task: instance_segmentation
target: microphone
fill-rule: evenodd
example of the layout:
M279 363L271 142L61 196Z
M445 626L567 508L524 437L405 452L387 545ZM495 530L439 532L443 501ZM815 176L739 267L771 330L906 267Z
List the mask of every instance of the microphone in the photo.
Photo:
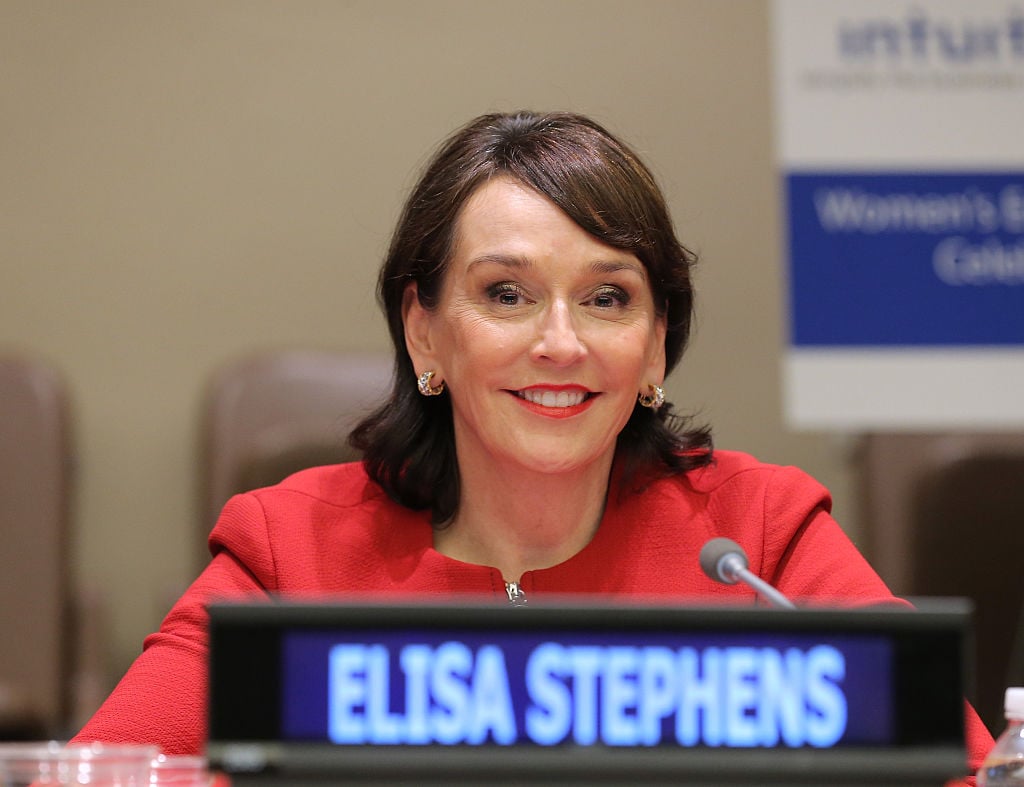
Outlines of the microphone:
M795 610L795 605L782 593L749 570L747 556L740 545L728 538L718 537L708 540L700 551L699 561L702 569L707 576L715 581L727 584L735 584L740 580L769 600L775 606Z

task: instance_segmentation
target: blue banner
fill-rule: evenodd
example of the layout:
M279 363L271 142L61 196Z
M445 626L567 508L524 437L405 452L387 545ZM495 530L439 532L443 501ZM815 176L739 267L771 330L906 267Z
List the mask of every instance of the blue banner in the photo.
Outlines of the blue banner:
M791 342L796 347L1000 346L1024 344L1024 173L884 173L803 172L785 177L789 238Z

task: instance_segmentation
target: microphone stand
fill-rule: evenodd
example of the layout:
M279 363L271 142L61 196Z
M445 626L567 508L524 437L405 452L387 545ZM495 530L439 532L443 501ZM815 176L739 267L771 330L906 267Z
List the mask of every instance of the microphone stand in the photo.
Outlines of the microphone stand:
M771 585L763 580L748 569L742 557L735 553L730 553L723 556L719 564L719 569L723 577L731 578L733 584L737 581L742 581L769 600L775 606L788 609L796 609L796 605L787 597Z

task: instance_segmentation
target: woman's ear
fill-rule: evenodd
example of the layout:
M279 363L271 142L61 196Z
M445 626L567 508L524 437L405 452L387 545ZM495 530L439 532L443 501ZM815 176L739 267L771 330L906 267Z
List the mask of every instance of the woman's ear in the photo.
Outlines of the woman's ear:
M664 314L656 318L649 351L646 384L663 384L666 365L665 342L667 331L667 318Z
M406 347L413 363L413 368L419 373L436 368L432 350L431 333L432 313L421 304L418 295L417 284L414 282L407 285L403 295L402 314Z

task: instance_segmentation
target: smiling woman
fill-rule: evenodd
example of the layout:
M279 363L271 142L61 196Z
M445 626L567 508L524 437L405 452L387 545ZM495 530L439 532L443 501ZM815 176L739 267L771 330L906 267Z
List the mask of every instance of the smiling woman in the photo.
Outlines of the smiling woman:
M605 463L588 467L595 480L589 491L603 501L612 454L622 461L621 483L628 486L638 474L672 474L710 462L710 432L691 429L664 404L661 382L678 362L689 338L693 307L691 268L696 258L677 239L664 199L649 170L629 148L593 120L572 113L519 113L483 115L459 130L443 145L408 199L378 281L395 350L398 380L432 370L436 379L459 377L451 396L425 402L399 383L379 411L354 432L353 441L365 451L368 471L391 495L412 508L430 508L435 525L453 524L461 506L478 498L462 490L469 464L459 450L472 451L478 434L521 431L533 454L517 452L521 463L555 459L550 442L562 442L570 429L606 430L603 441L588 448ZM519 378L501 380L500 389L543 406L545 392L579 394L598 411L552 432L551 418L572 412L548 413L544 436L537 434L534 421L497 412L486 414L496 422L483 424L485 398L468 393L488 384L476 374L464 375L462 364L485 355L495 366L506 367L513 355L523 363L501 371ZM575 479L563 474L559 479L533 477L528 484L553 483L575 490ZM431 356L419 335L438 338ZM616 376L604 389L596 375ZM607 366L616 359L636 369ZM501 466L492 465L496 474L508 481ZM441 339L439 322L452 333ZM435 353L448 352L447 366ZM535 355L531 369L523 353Z
M214 559L172 610L114 693L76 739L158 743L169 753L199 752L205 738L206 604L213 598L364 596L431 597L470 594L518 606L538 597L583 594L702 603L708 600L755 604L750 587L717 583L700 570L698 554L709 539L731 538L747 552L751 571L791 598L834 604L899 604L831 517L828 491L796 468L769 466L743 453L712 450L710 434L673 415L661 386L688 342L693 302L690 271L695 259L677 239L662 196L648 170L628 148L597 124L579 115L519 113L481 116L442 145L407 201L379 277L379 291L393 340L396 372L389 395L349 438L365 454L362 462L305 470L277 485L237 496L227 504L209 541ZM972 768L976 768L993 741L970 707L966 717Z
M549 200L506 176L483 183L466 203L457 222L456 241L435 308L425 308L414 283L408 285L403 305L407 347L415 369L431 369L448 384L460 485L460 505L434 541L440 550L454 558L497 566L512 580L527 570L562 562L588 543L598 525L618 437L648 386L660 386L665 372L665 315L657 312L644 267L632 254L624 253L584 232ZM530 560L516 553L522 543L505 544L517 521L538 521L542 517L545 542L556 535L559 548ZM508 500L484 492L505 485L534 489L535 495ZM552 491L537 511L538 493Z

